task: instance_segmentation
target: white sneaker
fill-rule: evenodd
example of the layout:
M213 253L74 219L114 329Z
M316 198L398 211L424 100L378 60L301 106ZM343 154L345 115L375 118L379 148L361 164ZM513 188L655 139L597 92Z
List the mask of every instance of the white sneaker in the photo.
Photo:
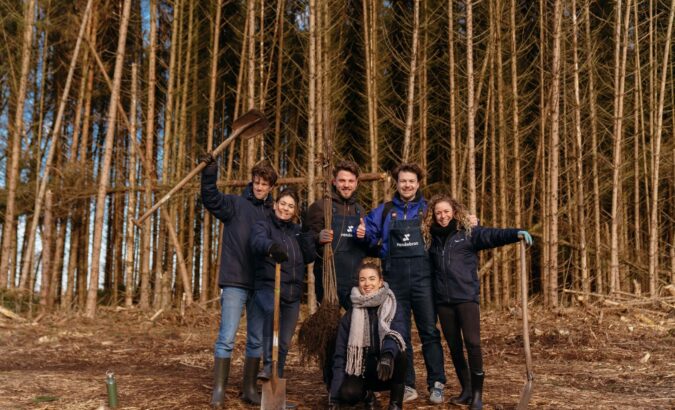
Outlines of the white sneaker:
M443 393L443 391L444 385L438 381L436 381L430 391L429 401L434 404L442 404L444 400Z
M403 398L403 402L408 402L414 400L418 398L418 394L415 388L409 386L405 386L404 396Z

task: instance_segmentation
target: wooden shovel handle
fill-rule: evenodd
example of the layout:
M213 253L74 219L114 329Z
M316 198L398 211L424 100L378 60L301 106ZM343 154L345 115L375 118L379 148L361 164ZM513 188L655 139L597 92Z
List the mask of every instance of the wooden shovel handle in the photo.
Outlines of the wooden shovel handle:
M273 336L272 357L272 373L271 378L274 388L278 377L278 361L279 339L279 321L280 299L280 285L281 267L280 263L276 263L275 268L275 277L274 300Z
M526 257L526 246L525 241L520 241L520 262L521 284L522 313L523 315L523 339L526 363L527 380L533 380L532 363L529 336L528 309L528 281Z
M236 124L236 120L234 126L239 125L228 138L215 148L211 153L213 157L217 157L238 137L242 134L253 128L253 133L263 132L266 127L267 123L264 117L257 117L258 113L250 113L245 114L243 123ZM141 223L156 211L161 206L170 199L172 195L181 189L193 178L198 174L207 166L206 162L201 162L191 171L176 185L137 220L131 220L140 228L142 228ZM255 127L255 125L263 121L262 128ZM247 121L246 115L250 117L250 121Z

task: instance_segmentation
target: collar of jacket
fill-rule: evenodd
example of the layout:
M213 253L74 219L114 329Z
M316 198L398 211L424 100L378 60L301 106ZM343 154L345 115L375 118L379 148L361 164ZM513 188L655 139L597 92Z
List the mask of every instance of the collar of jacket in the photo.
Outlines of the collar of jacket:
M267 196L265 200L260 200L255 197L252 186L252 182L249 182L242 193L242 197L246 198L248 200L254 205L258 206L262 204L268 208L273 208L273 199L271 193Z
M418 190L415 195L415 196L412 200L408 201L404 201L400 196L398 192L395 193L393 198L392 199L393 203L398 207L404 208L405 204L407 203L412 206L416 206L421 204L424 200L420 191Z
M275 213L273 213L272 217L272 221L274 225L283 230L293 230L296 226L296 225L292 220L286 221L281 220L277 217Z

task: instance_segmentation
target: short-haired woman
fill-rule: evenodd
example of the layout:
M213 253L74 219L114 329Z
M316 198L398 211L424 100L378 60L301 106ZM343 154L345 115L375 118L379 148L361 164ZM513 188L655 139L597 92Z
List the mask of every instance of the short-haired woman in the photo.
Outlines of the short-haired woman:
M533 239L526 230L488 228L472 225L467 212L463 205L448 195L436 195L430 200L422 228L424 240L429 250L434 280L434 298L436 309L444 336L450 348L451 356L455 371L462 387L461 394L449 401L454 404L470 404L472 409L482 409L482 391L484 375L480 341L479 282L477 274L478 252L516 242L522 239L531 244ZM467 351L469 364L468 369L463 350L462 339Z
M405 339L407 332L402 311L384 279L379 265L375 259L366 258L358 268L358 286L353 287L350 295L352 306L342 318L339 326L333 365L333 377L330 388L330 397L331 409L339 409L342 404L353 405L361 401L365 402L368 409L374 408L375 402L373 391L390 390L389 410L402 409L407 360L405 353Z

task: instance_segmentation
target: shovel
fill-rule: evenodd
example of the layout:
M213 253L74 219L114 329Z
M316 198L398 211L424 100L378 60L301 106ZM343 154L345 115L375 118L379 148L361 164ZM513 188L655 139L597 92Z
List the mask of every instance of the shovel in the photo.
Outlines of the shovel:
M267 128L269 124L265 117L260 111L253 109L236 119L232 124L232 132L230 136L213 150L211 154L214 158L221 154L238 136L244 139L252 138L264 132ZM170 199L172 195L179 190L206 167L206 162L201 162L166 194L137 220L131 220L140 228L142 228L142 222L155 212L158 208Z
M285 410L286 406L286 379L278 378L279 322L280 286L280 278L281 266L278 262L275 267L274 311L273 328L272 363L272 373L270 379L262 384L261 410Z
M532 360L531 355L529 337L528 312L528 294L526 260L526 245L524 241L520 241L520 261L521 285L523 325L523 339L525 356L526 370L526 381L520 396L520 400L517 407L518 410L527 409L531 395L533 386Z

